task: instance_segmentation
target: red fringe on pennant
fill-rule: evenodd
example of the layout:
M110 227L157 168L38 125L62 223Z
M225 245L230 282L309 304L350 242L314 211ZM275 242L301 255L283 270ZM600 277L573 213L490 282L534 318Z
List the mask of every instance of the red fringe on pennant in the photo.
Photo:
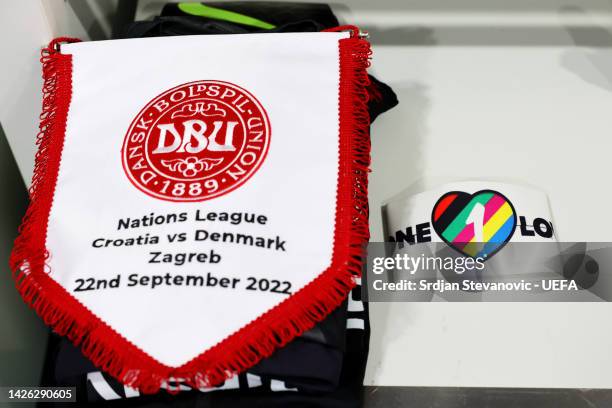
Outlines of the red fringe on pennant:
M365 245L369 239L367 190L370 159L369 116L367 108L369 80L367 74L371 52L369 43L359 35L359 30L353 26L342 26L329 31L351 31L351 37L339 41L340 65L339 108L339 168L334 249L331 265L309 284L269 311L181 367L171 367L163 365L131 343L97 317L48 275L46 240L49 213L52 205L62 151L72 90L72 55L61 54L57 48L60 43L79 41L71 38L58 38L42 51L43 79L43 105L37 142L38 148L30 194L31 202L23 221L10 260L16 285L23 298L54 331L69 338L97 366L123 383L144 393L156 393L162 387L172 392L178 392L178 382L197 388L214 386L249 368L318 323L342 303L355 285L355 278L361 276Z

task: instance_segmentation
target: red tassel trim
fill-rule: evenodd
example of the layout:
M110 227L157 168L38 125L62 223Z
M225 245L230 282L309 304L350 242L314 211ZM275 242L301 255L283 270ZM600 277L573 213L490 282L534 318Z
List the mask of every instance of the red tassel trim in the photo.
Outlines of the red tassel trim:
M168 367L156 361L99 319L48 275L46 261L48 255L45 245L48 222L60 162L71 95L71 55L62 55L56 48L59 43L77 41L69 38L54 39L43 52L43 105L34 174L30 191L31 202L20 229L10 260L16 285L24 300L59 334L67 336L98 367L125 384L146 393L156 393L162 386L173 393L172 385L181 382L195 388L214 386L247 369L314 326L342 303L355 285L355 278L361 276L365 245L369 239L367 186L370 158L369 117L367 106L369 81L366 71L371 53L369 43L360 37L357 27L348 27L354 35L339 41L340 65L339 116L340 123L339 152L340 167L338 183L334 250L330 267L302 289L241 329L181 367Z
M76 42L81 40L67 37L54 39L47 47L42 49L40 61L43 67L42 110L36 142L38 149L35 158L35 163L32 181L29 191L31 201L19 231L9 262L18 288L28 303L32 304L35 290L32 275L36 273L43 273L48 255L45 246L48 218L52 202L63 142L69 105L72 91L71 84L71 56L59 54L58 48L62 42Z

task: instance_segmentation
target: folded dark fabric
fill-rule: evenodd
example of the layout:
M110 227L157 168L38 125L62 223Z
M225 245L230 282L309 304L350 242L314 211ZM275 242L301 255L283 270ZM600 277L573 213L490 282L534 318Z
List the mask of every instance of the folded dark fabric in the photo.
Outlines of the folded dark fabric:
M251 374L264 378L280 379L288 384L288 388L296 388L302 391L311 392L325 392L335 389L339 380L345 346L345 342L347 315L347 302L333 312L323 321L314 328L249 370ZM71 342L60 336L52 335L49 343L44 375L46 384L69 386L84 383L83 379L98 370Z
M328 27L334 27L339 25L338 21L328 4L318 3L283 2L263 1L236 1L220 2L211 2L187 4L183 3L166 3L159 16L195 16L212 21L227 21L241 26L250 32L256 32L264 30L271 30L287 24L310 21L319 26Z
M367 305L360 301L361 287L357 286L352 292L345 309L346 342L344 352L300 337L247 372L213 389L184 391L176 395L165 391L152 395L141 395L138 391L127 388L95 367L67 340L55 335L50 337L41 384L45 386L66 386L77 387L77 401L103 405L139 407L237 407L357 407L361 406L362 385L367 360L370 330ZM51 406L65 406L59 403Z

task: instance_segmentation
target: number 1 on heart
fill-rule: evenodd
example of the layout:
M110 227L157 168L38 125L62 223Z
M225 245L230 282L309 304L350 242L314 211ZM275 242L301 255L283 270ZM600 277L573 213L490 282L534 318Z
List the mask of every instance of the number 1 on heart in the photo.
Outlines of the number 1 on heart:
M480 203L476 203L472 209L465 222L466 226L472 224L473 224L475 242L484 242L484 217L485 209L484 205Z

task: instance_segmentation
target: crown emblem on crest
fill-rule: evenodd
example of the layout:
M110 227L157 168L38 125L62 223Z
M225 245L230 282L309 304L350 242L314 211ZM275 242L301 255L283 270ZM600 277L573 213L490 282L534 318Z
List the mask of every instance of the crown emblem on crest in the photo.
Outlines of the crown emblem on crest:
M197 102L195 103L189 103L184 105L182 109L172 113L171 118L185 118L192 117L200 115L206 117L226 117L226 111L218 106L216 103Z

